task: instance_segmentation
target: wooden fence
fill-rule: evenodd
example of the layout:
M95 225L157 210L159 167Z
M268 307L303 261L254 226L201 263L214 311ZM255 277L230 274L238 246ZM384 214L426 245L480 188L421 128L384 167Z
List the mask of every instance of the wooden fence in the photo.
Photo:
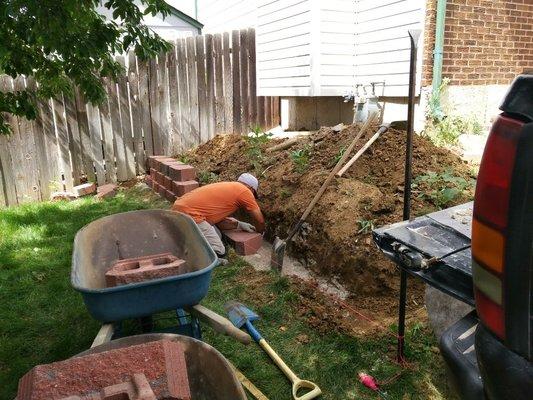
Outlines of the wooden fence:
M30 121L10 115L5 116L14 131L12 135L0 137L0 206L19 204L23 202L48 199L52 191L70 189L84 178L101 184L127 180L144 173L146 156L156 154L177 154L205 142L220 133L247 133L256 125L266 130L280 123L279 97L256 97L255 34L252 29L178 39L171 51L147 62L140 62L132 52L126 57L117 55L117 60L125 67L126 73L115 82L103 79L109 98L100 106L88 105L77 90L73 98L63 96L38 105L39 112L36 120ZM37 85L31 77L18 77L14 79L4 75L0 77L0 91L17 91Z

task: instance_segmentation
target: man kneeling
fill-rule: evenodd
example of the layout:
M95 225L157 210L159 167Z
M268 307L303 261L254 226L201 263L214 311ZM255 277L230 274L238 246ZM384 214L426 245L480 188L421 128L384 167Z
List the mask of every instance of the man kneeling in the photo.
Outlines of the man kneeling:
M210 184L200 187L186 194L175 201L172 210L184 213L192 217L215 252L219 256L225 256L225 248L221 238L220 230L239 229L250 232L256 231L260 233L264 232L265 226L264 217L256 200L257 196L258 182L257 178L248 173L242 173L236 182L222 182ZM250 215L253 221L253 225L229 217L239 209L243 209Z

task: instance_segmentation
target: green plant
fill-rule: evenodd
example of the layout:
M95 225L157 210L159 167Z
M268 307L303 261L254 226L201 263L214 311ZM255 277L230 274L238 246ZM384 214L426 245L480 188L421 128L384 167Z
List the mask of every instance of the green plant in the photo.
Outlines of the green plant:
M189 164L191 160L190 161L190 157L186 154L182 154L177 157L177 158L179 161L185 164Z
M271 133L262 132L264 131L259 126L253 127L251 133L245 137L247 144L247 154L255 170L260 172L264 158L262 151L261 146L269 141L272 135Z
M285 188L284 188L280 190L280 195L282 199L286 199L290 197L291 195L291 191L289 189Z
M292 161L295 167L295 169L298 173L302 173L306 170L308 166L311 153L311 145L305 145L302 149L298 149L291 152L290 155Z
M343 156L346 151L347 147L348 146L343 146L335 156L334 155L332 166L336 165Z
M0 6L0 71L13 77L23 75L32 76L37 83L15 93L0 92L0 134L10 134L10 128L3 116L4 112L34 120L37 115L37 99L58 98L64 93L72 97L77 86L84 98L92 103L102 103L107 97L102 78L107 77L115 80L125 70L113 55L134 49L138 57L145 60L170 49L170 44L155 34L142 20L147 15L169 15L171 9L163 0L143 0L136 2L129 0L88 1L66 0L60 1L28 0L24 1L1 1ZM104 6L112 17L107 19L96 9L99 5Z
M426 174L418 176L413 180L413 188L419 192L418 197L429 201L440 209L441 209L449 205L467 190L471 190L474 185L474 180L468 180L462 177L453 175L452 171L448 169L441 173L429 172Z
M357 221L360 229L356 232L359 233L365 233L363 234L370 233L374 228L374 224L373 220L366 220L362 219Z
M431 139L435 144L440 146L445 145L451 145L456 144L459 136L464 133L479 134L483 134L483 127L477 118L473 115L458 115L448 106L444 106L441 100L448 87L449 79L444 78L438 90L432 93L429 99L426 111L426 126L423 133Z
M200 171L198 174L198 179L199 183L203 185L211 183L218 182L220 177L216 174L210 171Z

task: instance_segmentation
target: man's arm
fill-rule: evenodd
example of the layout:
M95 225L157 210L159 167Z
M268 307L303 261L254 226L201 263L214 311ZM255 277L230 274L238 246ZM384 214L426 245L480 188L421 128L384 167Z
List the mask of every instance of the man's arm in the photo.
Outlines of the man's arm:
M260 209L258 208L251 211L249 211L249 213L252 218L254 222L253 224L257 232L262 233L264 232L265 228L265 220L263 215Z

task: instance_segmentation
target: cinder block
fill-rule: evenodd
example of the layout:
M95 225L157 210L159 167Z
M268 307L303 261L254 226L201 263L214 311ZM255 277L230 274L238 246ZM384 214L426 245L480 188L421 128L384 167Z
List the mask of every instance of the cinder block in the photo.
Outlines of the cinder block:
M179 259L170 253L161 254L135 258L120 260L114 263L111 267L105 274L106 286L110 287L117 286L149 280L178 275L188 272L186 261Z
M199 185L197 181L186 181L182 182L178 181L173 181L172 184L172 190L177 197L180 197L189 192L199 187Z
M177 197L172 190L168 190L168 188L165 192L165 198L170 202L174 203Z
M173 181L184 182L188 181L192 181L196 179L196 172L195 168L189 165L183 164L172 164L168 166L168 175Z
M141 400L168 399L187 400L191 399L184 347L179 343L163 339L161 340L79 357L75 357L62 361L36 366L21 378L18 389L17 400L69 399L114 400L120 399Z
M235 250L239 255L249 255L254 254L258 251L262 244L262 236L260 233L252 232L247 232L239 230L226 230L221 232L229 243Z
M174 166L183 165L183 163L172 158L168 158L168 159L161 160L160 169L161 172L168 176L169 176L170 172L170 168Z
M172 179L165 175L163 179L163 187L164 185L167 190L172 190Z
M146 184L147 185L151 188L153 188L154 182L150 175L146 175L144 181Z
M79 197L95 193L96 191L96 184L94 183L87 183L79 185L73 187L72 191L75 197Z
M105 199L112 198L116 195L117 191L117 185L113 184L104 184L106 185L98 186L97 191L97 193L95 197L99 199ZM150 179L149 175L147 178Z
M165 175L162 173L158 171L155 174L155 180L158 184L163 185L164 185L164 181Z

